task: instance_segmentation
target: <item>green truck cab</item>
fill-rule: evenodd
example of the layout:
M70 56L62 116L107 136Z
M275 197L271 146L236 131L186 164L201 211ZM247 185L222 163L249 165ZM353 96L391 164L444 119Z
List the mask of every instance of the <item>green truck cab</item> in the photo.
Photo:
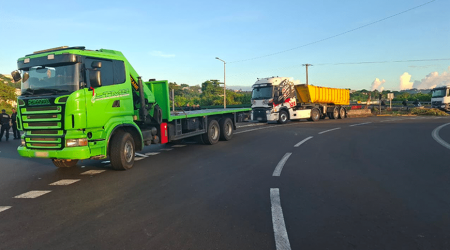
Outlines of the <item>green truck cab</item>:
M174 112L170 112L168 81L153 81L143 82L134 69L121 52L107 49L88 50L83 47L69 47L66 46L35 52L17 60L18 70L12 72L13 80L22 82L22 95L18 97L18 113L17 120L18 128L23 131L22 144L18 148L19 154L24 157L48 158L58 167L72 167L80 160L109 158L114 169L123 170L131 168L134 162L135 152L142 150L144 146L157 143L166 143L196 136L206 144L216 144L219 139L230 140L236 127L237 116L244 111L249 113L250 109L224 109Z

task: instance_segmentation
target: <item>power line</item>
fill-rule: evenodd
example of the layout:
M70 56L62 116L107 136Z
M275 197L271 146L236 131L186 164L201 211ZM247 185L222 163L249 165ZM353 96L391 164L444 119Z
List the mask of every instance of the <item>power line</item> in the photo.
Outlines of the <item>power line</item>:
M235 63L253 60L271 56L283 53L297 49L311 45L331 39L358 30L372 25L386 20L416 9L436 1L437 0L432 0L430 1L425 3L411 8L406 10L387 17L378 20L365 25L360 26L356 28L325 38L312 42L292 48L285 50L257 57L229 62L230 63Z

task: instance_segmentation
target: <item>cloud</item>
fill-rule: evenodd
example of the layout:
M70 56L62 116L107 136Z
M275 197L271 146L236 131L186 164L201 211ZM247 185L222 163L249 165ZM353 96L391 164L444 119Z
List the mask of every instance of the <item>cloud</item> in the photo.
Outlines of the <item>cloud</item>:
M413 86L413 82L410 82L411 78L411 76L408 72L404 72L400 77L400 90L402 90L411 89Z
M150 54L150 55L158 57L162 57L167 58L175 57L175 55L173 54L166 54L161 51L152 51Z
M372 83L371 86L371 91L376 90L380 90L381 92L384 88L385 87L380 86L386 82L384 79L380 81L377 77Z
M450 85L450 67L449 65L448 69L441 74L440 75L437 71L429 73L426 77L419 81L414 81L414 88L421 89L428 89L433 88L437 86L443 86Z

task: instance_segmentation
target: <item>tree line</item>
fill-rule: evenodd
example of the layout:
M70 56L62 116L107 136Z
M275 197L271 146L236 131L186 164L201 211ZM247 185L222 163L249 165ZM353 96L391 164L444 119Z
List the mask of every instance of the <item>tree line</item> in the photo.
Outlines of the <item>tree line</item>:
M386 90L381 92L377 90L371 91L369 91L364 89L362 90L356 91L350 94L350 100L353 101L359 101L364 102L368 100L368 99L370 93L371 99L372 100L378 100L380 94L382 95L382 99L385 100L387 99L387 94L390 93L394 93L394 97L393 101L400 101L407 100L412 101L417 99L422 102L430 102L431 100L431 89L429 92L423 93L419 93L411 94L407 92L397 91L392 91Z

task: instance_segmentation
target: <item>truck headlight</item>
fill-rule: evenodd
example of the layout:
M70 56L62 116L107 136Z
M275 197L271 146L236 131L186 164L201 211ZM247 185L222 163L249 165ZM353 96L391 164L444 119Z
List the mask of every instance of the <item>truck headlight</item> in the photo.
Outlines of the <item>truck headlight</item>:
M445 105L441 105L441 108L445 108L447 106Z
M25 146L25 144L26 144L24 139L21 139L21 146Z
M88 145L88 141L87 138L83 138L79 139L67 139L66 142L66 147L73 147L82 146L86 146Z

